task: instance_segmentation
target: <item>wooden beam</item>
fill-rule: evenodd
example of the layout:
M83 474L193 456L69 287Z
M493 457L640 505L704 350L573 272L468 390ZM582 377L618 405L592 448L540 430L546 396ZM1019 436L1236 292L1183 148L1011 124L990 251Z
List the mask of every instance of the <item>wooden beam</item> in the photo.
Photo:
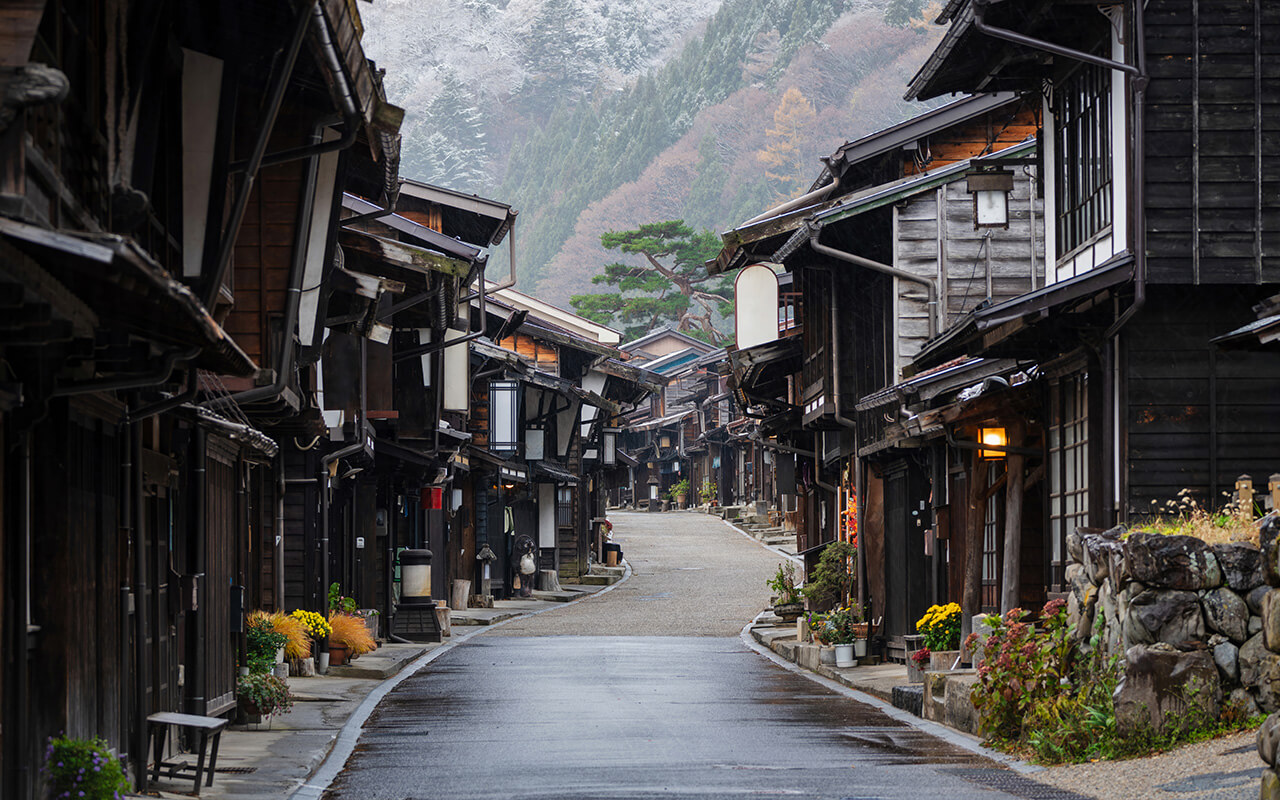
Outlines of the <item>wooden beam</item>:
M471 262L449 257L439 253L370 234L351 230L343 230L340 236L341 247L350 252L356 253L397 268L423 274L436 271L464 279L471 269Z
M987 469L987 464L981 459L978 450L970 453L966 518L966 543L964 557L964 578L962 600L962 641L972 630L972 617L981 611L982 565L986 502L984 498Z
M1001 601L1000 607L1002 614L1020 605L1020 573L1022 526L1022 516L1025 482L1025 456L1012 452L1007 459L1007 485L1005 509L1005 533ZM1008 441L1011 446L1021 446L1024 437L1021 422L1015 422L1008 429Z

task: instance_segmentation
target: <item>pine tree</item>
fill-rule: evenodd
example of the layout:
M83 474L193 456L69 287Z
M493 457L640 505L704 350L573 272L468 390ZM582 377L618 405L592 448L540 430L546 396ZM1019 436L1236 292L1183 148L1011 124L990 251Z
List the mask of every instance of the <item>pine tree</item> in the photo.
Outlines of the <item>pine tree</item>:
M778 108L774 111L774 126L766 130L767 142L766 148L758 153L758 159L766 165L766 174L777 197L783 200L795 197L802 193L815 171L803 155L801 146L807 129L816 120L816 113L812 105L796 87L786 89Z
M721 244L718 237L709 230L695 231L680 220L643 224L638 229L620 232L608 231L600 237L605 248L642 256L640 264L609 263L592 282L617 287L615 292L574 295L570 301L578 313L602 324L622 324L629 339L638 337L666 323L675 322L679 330L712 343L718 343L726 338L714 325L715 317L731 313L730 286L722 276L713 277L707 274L704 262L718 254Z

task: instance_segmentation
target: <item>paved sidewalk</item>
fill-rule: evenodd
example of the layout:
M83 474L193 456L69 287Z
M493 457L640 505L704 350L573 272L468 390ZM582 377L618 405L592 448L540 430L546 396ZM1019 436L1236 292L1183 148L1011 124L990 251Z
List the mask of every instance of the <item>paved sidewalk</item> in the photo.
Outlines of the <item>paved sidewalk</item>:
M260 725L232 725L223 732L213 786L201 786L200 797L215 800L283 800L306 782L328 755L344 724L371 693L428 653L466 639L504 621L555 608L598 592L604 586L566 586L562 592L536 592L534 598L497 601L494 609L470 609L451 612L452 634L441 643L415 644L388 643L347 665L332 668L326 676L287 679L296 703L290 711ZM193 779L162 779L149 785L150 795L175 800L192 797ZM184 759L194 762L194 754L187 754Z

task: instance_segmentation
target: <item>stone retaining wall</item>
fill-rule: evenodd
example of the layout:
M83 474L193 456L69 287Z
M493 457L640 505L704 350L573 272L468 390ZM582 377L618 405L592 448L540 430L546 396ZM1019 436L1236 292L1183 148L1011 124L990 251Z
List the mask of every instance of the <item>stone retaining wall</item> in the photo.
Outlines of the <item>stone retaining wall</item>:
M1187 719L1186 710L1194 708L1214 717L1225 697L1247 714L1280 710L1280 592L1270 587L1280 584L1273 536L1264 536L1265 547L1244 543L1210 545L1195 537L1134 533L1122 539L1123 528L1099 532L1081 530L1068 537L1068 617L1083 645L1096 638L1104 652L1124 656L1125 673L1116 694L1118 724L1122 727L1148 724L1161 729L1167 719Z

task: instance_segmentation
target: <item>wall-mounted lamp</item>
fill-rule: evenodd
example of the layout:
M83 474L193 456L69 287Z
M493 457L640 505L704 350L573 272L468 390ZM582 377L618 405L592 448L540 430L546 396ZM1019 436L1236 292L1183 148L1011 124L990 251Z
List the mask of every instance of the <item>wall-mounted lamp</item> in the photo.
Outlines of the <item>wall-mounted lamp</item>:
M617 439L619 428L602 428L601 437L601 460L604 466L616 466L617 462Z
M982 445L1001 447L1007 447L1008 443L1006 428L1001 427L985 427L979 429L979 439ZM988 460L999 460L1004 458L1006 454L1003 450L993 450L981 449L980 458Z
M519 444L519 409L520 382L511 380L495 380L490 382L489 391L489 450L496 452L516 452Z
M1009 220L1008 198L1013 189L1013 172L1005 170L994 170L969 173L967 177L968 190L974 197L974 228L1008 228Z
M664 433L660 435L659 440L659 446L664 449L671 447L671 438L669 434Z

